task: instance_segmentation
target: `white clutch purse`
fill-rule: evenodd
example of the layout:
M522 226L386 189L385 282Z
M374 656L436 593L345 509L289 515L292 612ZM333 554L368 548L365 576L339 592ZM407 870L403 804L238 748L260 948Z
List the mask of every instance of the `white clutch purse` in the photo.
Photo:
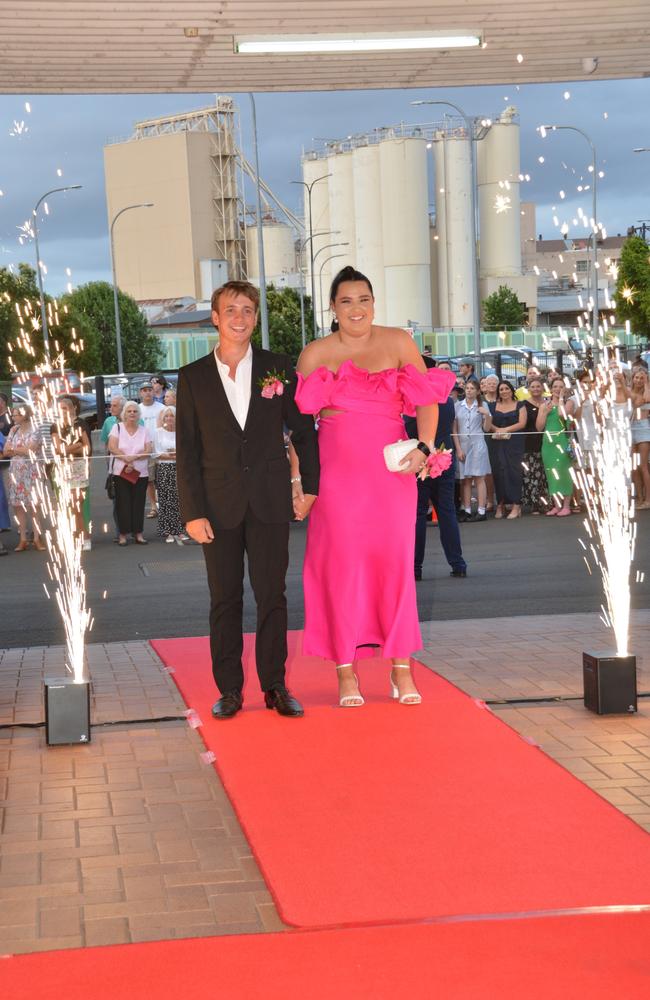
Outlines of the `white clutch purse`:
M389 471L398 472L404 471L400 463L408 454L416 448L419 442L415 439L401 440L385 446L383 450L384 458L386 466Z

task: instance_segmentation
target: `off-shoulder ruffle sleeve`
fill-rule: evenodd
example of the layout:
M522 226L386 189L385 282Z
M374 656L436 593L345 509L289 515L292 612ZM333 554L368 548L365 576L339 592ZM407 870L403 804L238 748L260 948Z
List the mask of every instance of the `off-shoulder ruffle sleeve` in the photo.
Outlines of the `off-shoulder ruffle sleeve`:
M404 405L403 413L407 416L416 416L416 406L423 406L437 403L446 402L457 378L454 373L444 369L430 368L423 374L414 366L409 364L398 370L397 376L397 388L402 394Z
M305 378L301 373L297 373L298 383L295 394L295 401L298 408L302 413L315 414L328 405L330 401L334 383L334 373L325 366L321 366L313 371Z

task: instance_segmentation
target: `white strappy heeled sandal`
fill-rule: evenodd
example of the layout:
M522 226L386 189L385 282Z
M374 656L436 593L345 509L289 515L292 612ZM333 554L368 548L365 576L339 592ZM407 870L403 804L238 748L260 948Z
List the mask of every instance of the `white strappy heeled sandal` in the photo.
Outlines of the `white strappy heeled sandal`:
M398 687L390 676L392 698L399 701L400 704L409 705L419 705L422 701L422 696L417 690L400 695ZM401 669L410 669L408 665L402 664L393 664L392 670Z
M340 707L362 707L365 703L364 699L359 690L357 690L357 694L351 694L340 697L339 704ZM337 670L352 666L352 664L341 664L336 667ZM355 672L354 677L358 688L359 686L359 679Z

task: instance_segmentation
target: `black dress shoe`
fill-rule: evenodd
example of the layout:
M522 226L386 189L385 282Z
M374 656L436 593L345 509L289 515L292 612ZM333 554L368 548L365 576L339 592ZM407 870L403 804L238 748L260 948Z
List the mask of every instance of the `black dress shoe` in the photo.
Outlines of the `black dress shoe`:
M457 511L456 515L458 523L463 523L470 519L471 515L468 515L464 508Z
M274 688L264 693L265 702L267 709L274 709L281 715L291 717L300 717L304 715L304 710L301 704L290 693L284 686Z
M243 701L241 691L237 690L224 693L220 699L212 706L212 716L217 719L227 719L231 718L242 709Z
M467 575L467 569L455 569L450 572L450 576L456 578L465 578Z
M474 522L478 522L487 521L487 515L485 512L481 514L477 512L473 515L472 520Z
M421 581L422 579L422 570L417 568L414 571L414 575L415 581Z

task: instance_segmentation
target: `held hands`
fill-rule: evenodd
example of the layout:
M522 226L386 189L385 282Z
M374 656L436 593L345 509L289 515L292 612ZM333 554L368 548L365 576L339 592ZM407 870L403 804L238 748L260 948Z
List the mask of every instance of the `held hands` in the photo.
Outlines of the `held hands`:
M457 448L456 451L456 455L459 461L460 462L464 462L466 457L464 452L461 448Z
M407 475L416 475L420 473L426 461L425 455L420 449L416 448L410 452L401 460L400 465L399 473Z
M200 544L208 544L212 542L214 538L214 534L210 523L207 518L198 518L186 523L186 531L193 540Z
M301 494L300 498L293 496L293 509L296 520L301 521L307 517L314 503L317 498L316 495L306 494Z
M292 483L292 502L295 519L301 521L307 517L316 498L316 495L306 494L303 493L302 486L300 479L296 478Z

